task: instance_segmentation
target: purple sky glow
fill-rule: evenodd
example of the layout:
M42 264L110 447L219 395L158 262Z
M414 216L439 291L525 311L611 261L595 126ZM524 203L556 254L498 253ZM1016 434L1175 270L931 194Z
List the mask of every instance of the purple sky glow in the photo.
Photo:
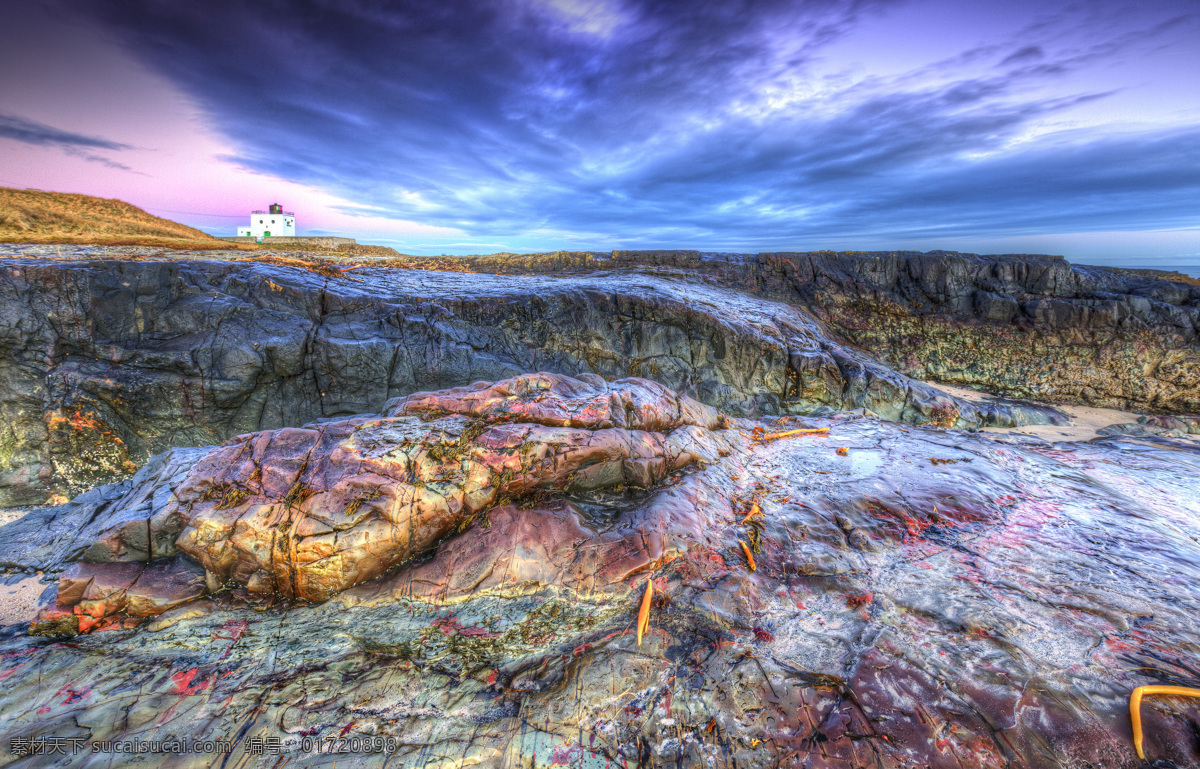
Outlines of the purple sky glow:
M330 0L184 3L165 0L55 1L8 4L0 30L0 185L112 196L215 234L232 234L252 210L277 200L296 212L299 234L343 234L411 253L476 253L559 249L678 248L730 251L899 248L1058 253L1076 261L1200 270L1200 3L1190 0L1127 2L880 0L669 2L662 0L471 0L445 3Z

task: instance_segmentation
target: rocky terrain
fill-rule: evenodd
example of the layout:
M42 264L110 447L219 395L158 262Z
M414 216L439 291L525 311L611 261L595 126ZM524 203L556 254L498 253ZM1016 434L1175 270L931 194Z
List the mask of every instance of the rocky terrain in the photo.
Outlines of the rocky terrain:
M60 766L124 766L121 741L146 742L137 759L147 766L608 766L1135 767L1128 695L1144 683L1200 686L1200 493L1198 288L1045 258L883 254L700 255L683 252L501 256L405 265L330 260L298 265L139 253L43 257L30 246L3 263L0 376L7 503L36 505L0 529L0 561L15 582L47 581L33 621L9 626L0 644L0 753L16 766L47 766L47 739ZM1063 402L1115 405L1147 412L1088 441L1058 442L977 428L1066 421L1063 411L1033 402L952 396L912 375ZM1199 764L1196 700L1150 696L1142 706L1146 757L1161 767ZM1011 315L990 311L986 292L1017 303ZM1022 339L1026 358L995 359Z
M1200 410L1200 375L1196 355L1200 330L1200 281L1180 275L1072 265L1060 257L1021 255L984 256L946 252L842 252L766 253L757 255L614 251L610 254L497 255L451 260L421 257L387 262L406 266L517 275L539 273L569 274L599 271L633 271L698 280L802 307L826 323L829 329L912 377L985 387L1015 397L1167 412Z
M378 411L388 399L417 390L457 386L535 371L647 377L736 416L813 413L819 407L868 410L888 420L967 427L1061 420L1045 408L1001 402L982 408L950 397L912 378L981 385L1015 397L1176 413L1200 411L1200 287L1070 265L1058 258L903 254L699 255L687 252L475 258L449 265L433 258L419 266L490 270L498 274L388 268L395 260L330 262L320 271L244 257L189 259L187 254L114 260L113 250L58 256L54 250L12 247L15 257L4 261L0 298L0 413L9 428L0 443L0 503L29 504L66 497L134 471L151 455L175 446L211 445L245 431L300 425L312 419Z

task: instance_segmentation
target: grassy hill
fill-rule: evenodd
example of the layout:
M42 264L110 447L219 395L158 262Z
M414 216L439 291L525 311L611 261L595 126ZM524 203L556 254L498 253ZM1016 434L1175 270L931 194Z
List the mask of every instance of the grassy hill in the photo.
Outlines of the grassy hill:
M154 216L126 202L78 194L0 188L0 242L118 245L137 245L192 249L233 249L237 246L176 222Z

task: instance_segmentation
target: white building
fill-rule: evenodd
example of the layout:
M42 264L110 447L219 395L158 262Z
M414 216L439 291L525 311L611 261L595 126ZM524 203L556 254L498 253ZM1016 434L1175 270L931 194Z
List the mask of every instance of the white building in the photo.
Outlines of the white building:
M285 212L280 204L272 203L267 211L252 211L250 227L238 227L238 237L251 237L260 238L274 236L295 236L295 215L291 212Z

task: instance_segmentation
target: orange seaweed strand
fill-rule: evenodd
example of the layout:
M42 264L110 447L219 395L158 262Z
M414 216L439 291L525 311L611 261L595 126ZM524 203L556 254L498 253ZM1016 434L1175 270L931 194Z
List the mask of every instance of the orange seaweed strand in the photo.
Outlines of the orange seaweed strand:
M1143 749L1143 734L1141 720L1141 701L1144 694L1159 694L1200 698L1200 689L1180 686L1158 685L1149 685L1135 688L1130 696L1130 714L1132 725L1134 744L1139 759L1145 760Z

